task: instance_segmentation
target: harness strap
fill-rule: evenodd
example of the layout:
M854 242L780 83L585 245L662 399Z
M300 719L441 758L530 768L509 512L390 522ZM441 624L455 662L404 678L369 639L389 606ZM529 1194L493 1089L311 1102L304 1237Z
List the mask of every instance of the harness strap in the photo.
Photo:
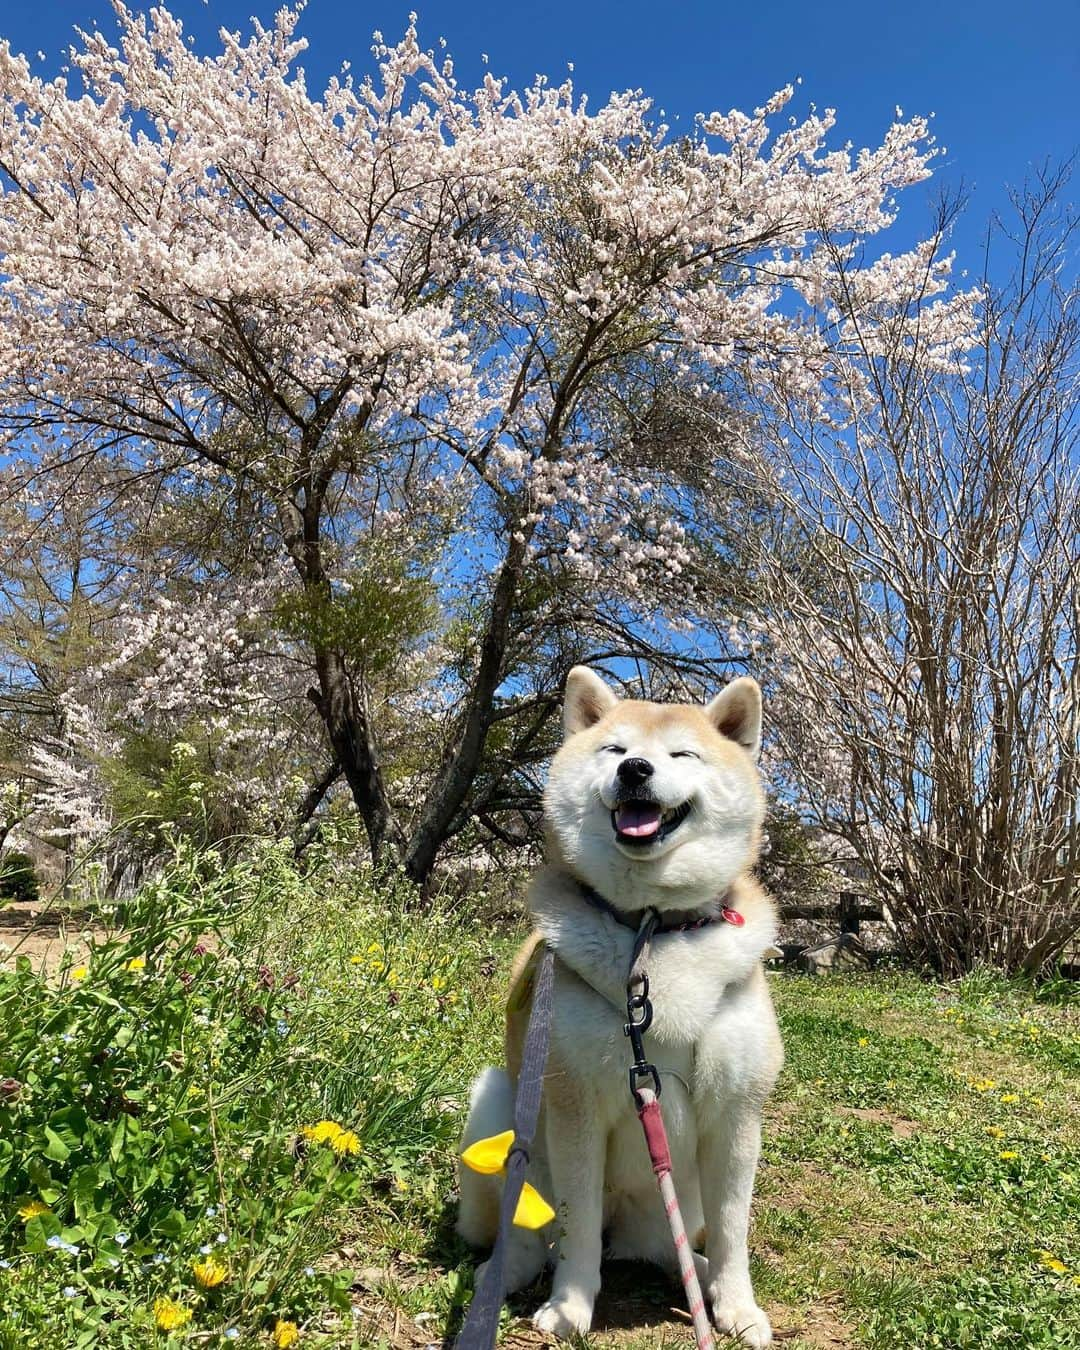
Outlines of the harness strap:
M496 1241L481 1284L476 1290L464 1324L455 1345L457 1350L489 1350L495 1346L500 1313L505 1297L505 1265L513 1218L525 1179L525 1174L538 1119L551 1022L554 967L554 952L546 948L539 964L516 1089L513 1125L515 1138L507 1158Z

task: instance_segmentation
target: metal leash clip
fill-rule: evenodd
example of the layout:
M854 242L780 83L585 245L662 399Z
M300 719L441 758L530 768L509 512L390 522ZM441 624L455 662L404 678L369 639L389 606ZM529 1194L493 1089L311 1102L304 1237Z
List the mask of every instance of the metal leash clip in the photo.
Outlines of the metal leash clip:
M649 982L646 974L642 973L627 984L627 1021L624 1027L624 1034L630 1038L634 1060L628 1071L629 1088L634 1099L640 1108L639 1083L644 1079L650 1079L656 1097L660 1096L661 1084L657 1068L646 1059L642 1037L652 1024L653 1008L649 995ZM640 989L635 993L635 985L640 985Z

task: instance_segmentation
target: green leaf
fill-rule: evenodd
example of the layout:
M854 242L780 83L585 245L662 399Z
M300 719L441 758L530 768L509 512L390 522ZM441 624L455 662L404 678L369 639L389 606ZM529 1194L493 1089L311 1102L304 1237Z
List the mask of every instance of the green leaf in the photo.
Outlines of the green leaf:
M93 1212L95 1197L98 1189L105 1179L101 1174L108 1171L107 1164L86 1164L76 1169L69 1182L68 1191L78 1218L82 1219Z
M169 1119L169 1128L174 1142L181 1144L189 1142L194 1136L194 1132L186 1120L182 1116L174 1115Z
M40 1157L33 1156L26 1162L27 1174L32 1185L40 1191L55 1187L55 1182L51 1172Z
M81 1105L73 1104L55 1112L48 1118L48 1125L71 1151L78 1148L86 1134L88 1126L87 1113Z
M159 1231L164 1235L170 1237L179 1237L187 1227L187 1217L180 1209L172 1209L158 1225Z
M127 1117L121 1116L117 1121L113 1129L110 1144L110 1157L113 1162L118 1162L124 1153L125 1138L127 1121Z
M59 1236L61 1232L61 1225L59 1220L52 1212L33 1217L25 1224L24 1233L24 1249L30 1252L42 1252L47 1250L47 1239L52 1236Z
M46 1125L43 1130L47 1141L45 1152L46 1156L55 1161L66 1162L70 1156L72 1151L64 1141L50 1126Z

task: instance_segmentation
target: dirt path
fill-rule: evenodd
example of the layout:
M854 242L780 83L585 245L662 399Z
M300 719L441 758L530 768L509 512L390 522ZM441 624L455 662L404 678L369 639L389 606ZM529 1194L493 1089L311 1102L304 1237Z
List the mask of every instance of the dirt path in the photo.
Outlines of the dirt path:
M0 970L12 969L18 956L27 956L35 968L51 975L68 959L77 964L86 951L89 935L104 932L88 911L50 905L40 901L20 901L7 904L0 911Z

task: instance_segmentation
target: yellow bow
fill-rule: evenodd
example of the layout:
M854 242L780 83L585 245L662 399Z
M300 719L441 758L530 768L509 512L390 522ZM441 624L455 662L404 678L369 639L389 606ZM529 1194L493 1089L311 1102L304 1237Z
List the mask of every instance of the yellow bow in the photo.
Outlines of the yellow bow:
M495 1175L505 1173L507 1160L515 1137L512 1129L499 1134L476 1141L461 1153L461 1161L475 1172L486 1175ZM530 1229L540 1229L554 1219L555 1211L529 1183L525 1181L513 1218L514 1225Z

